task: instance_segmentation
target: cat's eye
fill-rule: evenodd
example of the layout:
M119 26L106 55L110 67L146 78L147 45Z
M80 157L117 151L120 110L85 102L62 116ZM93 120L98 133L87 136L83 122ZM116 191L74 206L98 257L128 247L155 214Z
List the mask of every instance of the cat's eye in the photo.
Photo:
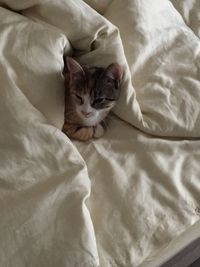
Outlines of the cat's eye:
M76 94L75 95L76 98L80 104L83 104L83 98L80 96Z
M93 105L96 104L100 104L104 102L105 98L100 98L95 100L94 99Z
M106 100L111 102L116 100L111 98L106 98Z

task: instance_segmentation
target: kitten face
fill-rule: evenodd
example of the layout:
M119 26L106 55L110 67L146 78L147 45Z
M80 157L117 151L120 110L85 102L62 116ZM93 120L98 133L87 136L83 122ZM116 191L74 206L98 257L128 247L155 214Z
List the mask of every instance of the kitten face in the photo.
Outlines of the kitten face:
M91 126L95 125L105 118L108 113L115 104L117 99L119 98L120 91L119 87L122 75L122 71L120 66L116 63L111 64L106 68L90 67L82 66L72 58L68 57L67 60L69 91L71 98L72 104L77 114L82 122L86 126Z

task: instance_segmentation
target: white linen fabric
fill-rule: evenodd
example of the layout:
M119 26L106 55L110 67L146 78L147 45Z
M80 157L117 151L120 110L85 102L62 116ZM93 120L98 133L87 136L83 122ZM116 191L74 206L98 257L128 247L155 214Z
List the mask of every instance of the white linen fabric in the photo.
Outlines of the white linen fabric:
M47 0L0 0L0 75L1 79L0 98L0 267L57 267L148 267L153 258L160 259L164 249L190 226L199 221L200 211L200 40L199 1L137 0L106 0L102 1L62 0L53 1ZM78 61L89 65L106 66L110 63L117 62L121 64L124 70L120 98L109 119L107 131L102 138L84 143L69 140L61 131L64 115L63 55L70 55L74 53Z

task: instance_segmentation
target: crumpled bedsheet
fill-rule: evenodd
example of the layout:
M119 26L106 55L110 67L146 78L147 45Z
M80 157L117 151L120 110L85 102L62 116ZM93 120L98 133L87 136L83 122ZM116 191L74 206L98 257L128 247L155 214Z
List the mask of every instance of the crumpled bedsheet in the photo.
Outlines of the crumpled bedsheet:
M170 246L170 242L199 220L200 213L200 33L199 0L180 0L166 1L154 0L105 0L101 1L91 0L54 0L0 0L0 193L0 267L7 267L136 267L148 267L153 258L160 258L164 249ZM81 63L99 66L105 66L113 62L119 62L124 69L120 98L108 120L107 131L102 138L83 143L71 140L61 132L64 117L63 55L73 55Z

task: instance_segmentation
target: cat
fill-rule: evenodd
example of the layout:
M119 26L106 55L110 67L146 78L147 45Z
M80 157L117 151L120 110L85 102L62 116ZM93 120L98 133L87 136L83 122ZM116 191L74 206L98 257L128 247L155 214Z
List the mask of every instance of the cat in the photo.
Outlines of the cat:
M120 94L120 84L123 73L121 66L117 63L110 64L107 68L97 67L92 67L81 65L74 59L66 56L64 73L65 91L65 115L63 128L62 130L69 138L81 141L87 141L93 138L100 138L104 133L104 126L101 124L115 104Z

